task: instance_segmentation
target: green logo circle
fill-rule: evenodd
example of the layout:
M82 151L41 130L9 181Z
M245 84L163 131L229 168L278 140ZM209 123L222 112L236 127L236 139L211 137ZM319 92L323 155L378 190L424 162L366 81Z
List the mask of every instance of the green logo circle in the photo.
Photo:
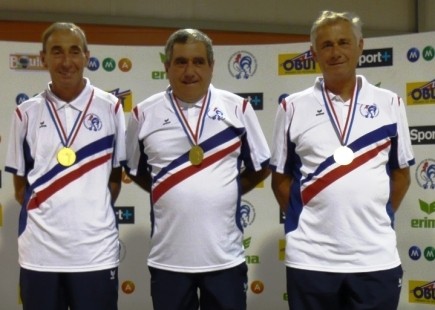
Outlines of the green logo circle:
M114 59L110 58L105 58L103 61L102 66L104 70L109 72L113 71L116 67L116 63Z
M427 259L425 260L432 261L435 259L435 248L430 246L426 248L425 247L424 254L425 257Z
M426 46L423 50L422 54L423 58L427 61L431 61L435 56L435 51L434 47L430 46Z

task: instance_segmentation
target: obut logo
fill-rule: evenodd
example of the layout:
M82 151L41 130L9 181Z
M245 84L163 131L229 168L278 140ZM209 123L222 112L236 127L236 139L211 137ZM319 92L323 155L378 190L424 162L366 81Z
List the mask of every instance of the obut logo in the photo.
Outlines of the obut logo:
M435 103L435 79L428 82L419 82L407 83L406 87L407 97L407 105L427 104L431 104Z
M434 305L435 303L435 281L427 282L429 281L414 280L410 280L408 285L409 289L409 303L429 304Z
M278 55L278 75L289 75L310 74L319 73L321 72L314 59L310 50L302 53L286 54L282 54Z

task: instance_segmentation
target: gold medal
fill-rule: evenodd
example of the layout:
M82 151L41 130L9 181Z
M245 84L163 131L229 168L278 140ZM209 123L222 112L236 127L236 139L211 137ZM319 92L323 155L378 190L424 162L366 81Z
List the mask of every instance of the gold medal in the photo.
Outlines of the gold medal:
M200 146L196 145L194 145L189 152L189 159L192 164L196 166L201 164L203 160L204 156L204 154L203 150Z
M59 163L63 166L68 167L74 164L76 160L76 155L74 151L70 148L66 147L64 147L58 151L57 155L57 159Z

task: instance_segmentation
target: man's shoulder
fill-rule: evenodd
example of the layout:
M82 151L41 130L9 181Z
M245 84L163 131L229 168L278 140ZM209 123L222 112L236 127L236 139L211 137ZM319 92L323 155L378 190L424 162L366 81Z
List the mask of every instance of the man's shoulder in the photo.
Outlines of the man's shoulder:
M149 96L135 104L134 108L132 108L138 112L141 111L141 112L146 111L152 111L149 109L159 109L160 112L162 107L167 101L166 98L166 92L162 91L163 92L156 93Z
M315 90L314 86L312 86L305 89L289 94L286 98L286 99L289 103L290 101L294 103L301 102L306 102L310 98L312 98L315 92Z
M100 88L94 86L93 88L94 90L94 96L104 102L111 103L111 104L116 103L120 100L119 99L114 93L107 91L103 90Z
M18 105L18 108L21 110L26 110L34 108L41 105L45 105L45 97L43 94L45 93L40 93L24 101Z
M243 100L243 97L231 91L224 89L212 87L210 88L211 94L211 96L219 96L219 97L231 99L236 100Z
M155 93L137 103L137 106L145 107L151 105L164 101L165 99L166 92L162 91L162 92Z
M389 89L383 87L381 83L374 84L370 82L362 76L358 76L362 79L362 90L366 90L366 92L370 93L378 95L376 96L383 95L390 97L397 97L398 95L393 91Z

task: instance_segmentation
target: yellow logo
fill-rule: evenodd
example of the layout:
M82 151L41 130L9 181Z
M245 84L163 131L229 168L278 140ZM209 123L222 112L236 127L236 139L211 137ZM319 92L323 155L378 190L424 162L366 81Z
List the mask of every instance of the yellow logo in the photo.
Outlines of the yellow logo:
M430 282L426 281L422 281L410 280L409 283L409 303L413 303L428 304L435 305L435 281Z
M310 51L296 54L282 54L278 55L278 75L289 75L312 74L316 74L321 72L319 67L313 59Z
M408 105L431 104L435 104L435 79L429 82L419 82L407 83L406 87L407 101Z
M122 91L121 92L119 88L107 92L116 96L120 101L123 107L123 111L125 112L129 112L132 110L133 102L132 98L132 94L131 90Z

